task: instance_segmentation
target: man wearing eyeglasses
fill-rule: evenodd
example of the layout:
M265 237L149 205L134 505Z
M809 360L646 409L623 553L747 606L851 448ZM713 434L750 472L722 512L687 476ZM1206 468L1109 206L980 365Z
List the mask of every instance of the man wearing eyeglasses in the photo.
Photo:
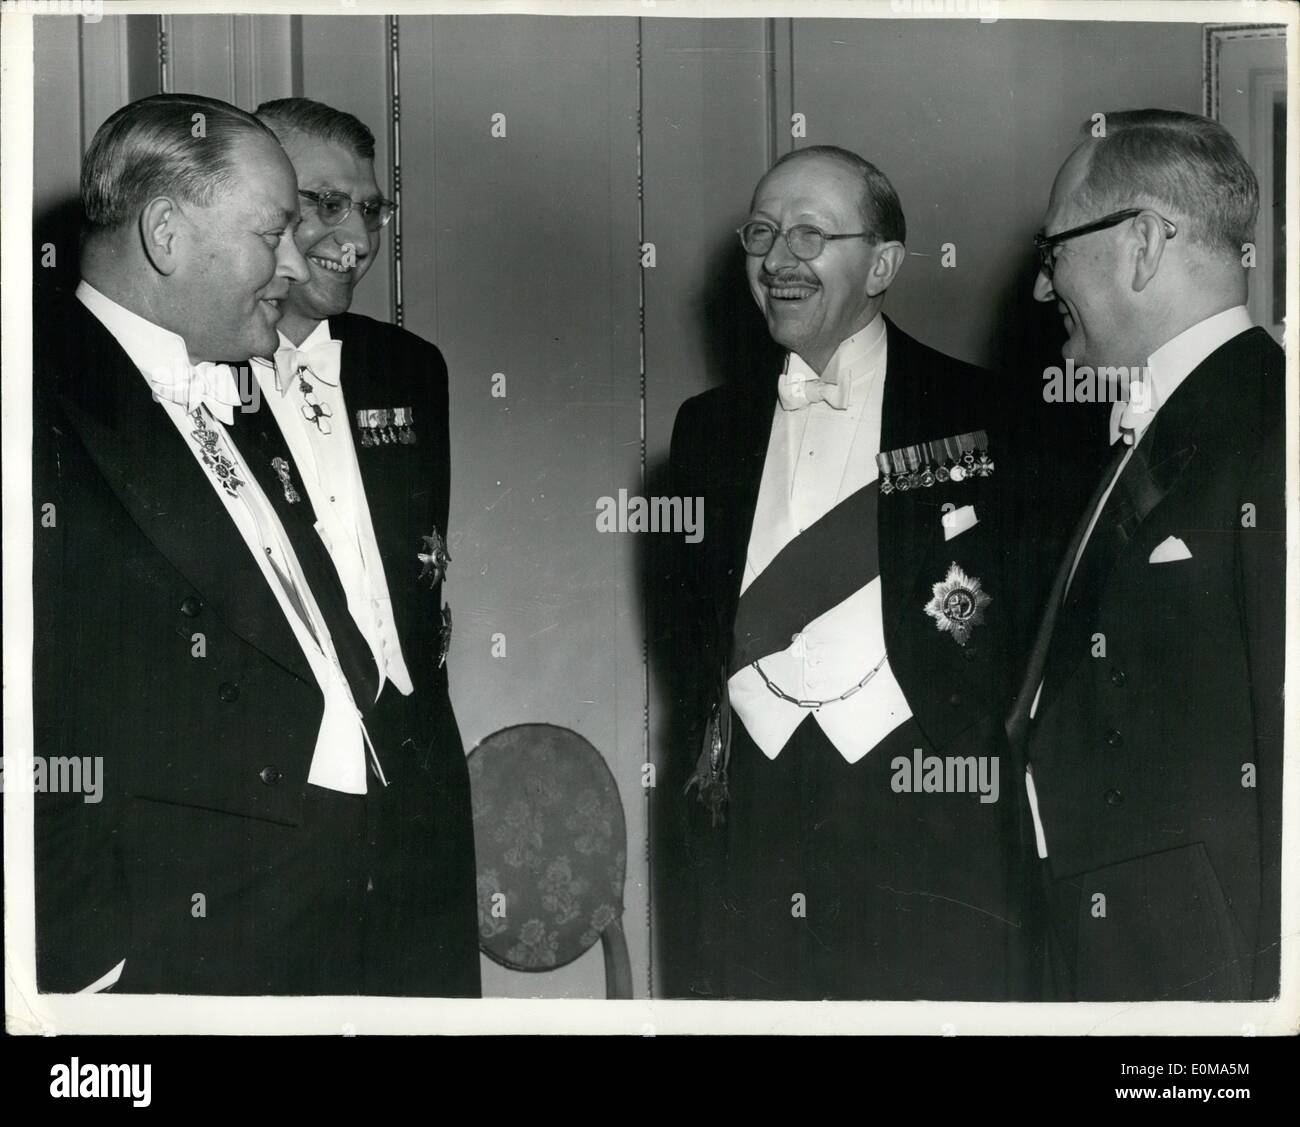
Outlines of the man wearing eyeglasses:
M1056 176L1041 234L1035 298L1056 304L1068 335L1061 354L1115 385L1109 426L1112 451L1061 562L1007 727L1012 744L1028 755L1025 787L1043 879L1052 997L1068 1000L1223 1000L1268 998L1278 992L1283 651L1285 611L1284 354L1244 307L1259 189L1252 171L1227 130L1207 119L1173 111L1143 110L1105 115L1105 135L1080 143Z
M72 295L48 294L34 332L33 499L39 511L33 546L33 697L35 762L61 772L35 799L37 984L42 991L244 995L472 993L477 991L472 856L438 868L446 806L469 828L458 740L438 689L409 698L394 689L402 669L359 617L327 516L311 512L318 468L278 430L279 388L251 385L243 360L273 353L290 287L308 282L308 265L293 238L302 216L294 170L274 134L254 116L216 99L174 92L141 99L117 109L97 130L82 162L80 282ZM433 683L428 633L404 622L400 639L410 682ZM422 495L379 492L375 529L427 502L435 476L418 470ZM468 904L442 932L440 907L452 898Z
M464 750L449 696L446 663L451 631L450 610L443 605L449 487L448 374L439 349L402 328L348 312L356 287L378 258L381 236L397 205L381 196L374 172L374 136L355 116L309 99L289 98L263 104L254 113L277 136L296 172L301 213L293 238L306 263L308 275L288 289L275 353L253 361L262 403L247 421L290 504L309 515L345 594L347 608L379 676L367 730L383 764L387 779L365 789L382 863L368 881L366 910L377 933L390 936L381 950L401 955L386 966L376 950L372 978L385 993L478 995L479 985L474 850Z
M1008 529L999 484L1017 469L1002 440L997 390L989 374L924 346L882 315L884 298L904 262L905 221L897 194L883 173L853 152L820 145L783 157L759 182L740 234L751 292L786 359L783 370L705 393L680 408L672 443L673 493L704 498L709 530L700 545L681 544L675 698L693 737L671 751L657 794L666 796L658 850L665 992L679 997L1002 1000L1026 995L1016 870L1020 812L1001 782L1012 777L1000 754L1010 632L1019 596L1004 574Z

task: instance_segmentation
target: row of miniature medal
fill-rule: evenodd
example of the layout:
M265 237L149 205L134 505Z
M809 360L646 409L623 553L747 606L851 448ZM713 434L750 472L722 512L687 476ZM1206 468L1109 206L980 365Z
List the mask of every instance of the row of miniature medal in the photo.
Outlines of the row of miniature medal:
M413 413L410 407L385 408L357 410L355 414L362 446L370 447L393 443L414 444L417 440L413 424Z
M232 497L238 496L238 489L246 483L239 475L233 462L220 448L221 441L218 433L208 426L201 407L189 415L196 428L190 434L199 446L202 460L226 493ZM411 412L408 407L382 410L357 412L358 423L362 428L362 444L370 446L396 441L410 445L417 440L411 425ZM417 560L421 565L420 580L428 579L431 589L443 581L451 559L445 539L435 525L432 536L422 536L424 551L417 553ZM301 502L301 496L292 481L290 464L283 457L274 457L271 464L282 486L286 502L293 504ZM398 438L386 437L381 440L368 431L361 416L387 416L402 428ZM451 642L453 627L450 606L443 605L439 632L438 667L445 666Z
M994 471L994 464L988 453L988 439L985 431L981 430L879 453L877 459L881 494L888 494L895 490L905 491L915 487L927 487L949 481L960 482L968 476L987 477Z

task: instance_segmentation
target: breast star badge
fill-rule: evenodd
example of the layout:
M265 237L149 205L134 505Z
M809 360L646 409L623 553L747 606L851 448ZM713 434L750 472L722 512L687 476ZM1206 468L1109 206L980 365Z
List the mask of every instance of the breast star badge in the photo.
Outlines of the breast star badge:
M974 627L984 622L983 609L993 600L983 591L980 579L969 576L953 561L944 580L932 586L933 596L924 608L926 613L933 618L939 631L949 633L959 646L965 646Z
M431 589L437 586L445 577L448 565L451 560L445 540L435 526L431 536L422 536L425 550L417 553L417 558L422 566L418 580L429 579Z

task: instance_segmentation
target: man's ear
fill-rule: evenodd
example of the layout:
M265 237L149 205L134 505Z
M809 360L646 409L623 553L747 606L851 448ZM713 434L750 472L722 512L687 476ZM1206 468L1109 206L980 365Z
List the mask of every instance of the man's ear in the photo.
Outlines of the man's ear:
M172 198L160 196L149 201L140 213L139 228L144 252L155 270L164 275L170 275L178 268L181 237L179 220L180 210Z
M876 258L868 277L867 292L870 297L875 297L884 293L892 284L900 269L907 252L901 242L891 241L880 244L875 248Z
M1164 221L1154 213L1144 211L1134 219L1133 229L1137 241L1132 288L1136 293L1144 290L1158 272L1168 240Z

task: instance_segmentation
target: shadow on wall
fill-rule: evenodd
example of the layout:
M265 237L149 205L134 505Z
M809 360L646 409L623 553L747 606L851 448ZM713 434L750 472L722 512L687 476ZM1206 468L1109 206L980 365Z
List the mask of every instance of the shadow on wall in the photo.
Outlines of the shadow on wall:
M705 343L708 386L752 384L756 391L779 372L785 352L771 340L763 317L750 294L745 274L745 256L734 237L719 238L709 256L704 278L692 301L695 338ZM671 636L680 610L674 592L678 581L674 573L673 536L639 536L636 562L638 587L644 593L645 637L652 685L670 685ZM681 716L670 706L665 711L662 745L654 757L662 772L670 748L678 748L687 728L699 719ZM672 493L667 452L647 464L647 496L662 496ZM705 536L710 527L705 513Z
M1037 566L1053 566L1054 537L1048 531L1067 537L1093 489L1107 455L1109 404L1047 402L1044 397L1044 372L1051 367L1064 368L1061 348L1066 336L1055 301L1039 302L1032 297L1038 269L1031 260L1009 282L990 317L989 355L1005 383L1004 403L1010 416L1007 421L1013 463L1007 467L1022 480L1017 532L1049 553Z
M665 844L679 835L667 831L670 820L681 817L683 803L696 801L683 795L683 787L698 753L698 730L704 719L675 704L673 686L703 675L701 670L673 670L674 633L683 626L673 536L638 536L637 576L644 598L646 657L650 670L652 715L660 718L651 755L658 771L650 811L652 903L665 903L665 884L689 859L664 855ZM693 322L688 329L703 343L707 381L699 381L700 386L752 386L755 393L779 372L784 352L771 341L764 320L749 291L745 275L745 255L731 234L713 245L700 286L691 299ZM664 968L684 965L681 946L692 943L691 920L668 918L652 909L656 993L662 994ZM647 466L647 493L653 497L673 494L666 451ZM710 536L710 516L706 511L704 533Z

